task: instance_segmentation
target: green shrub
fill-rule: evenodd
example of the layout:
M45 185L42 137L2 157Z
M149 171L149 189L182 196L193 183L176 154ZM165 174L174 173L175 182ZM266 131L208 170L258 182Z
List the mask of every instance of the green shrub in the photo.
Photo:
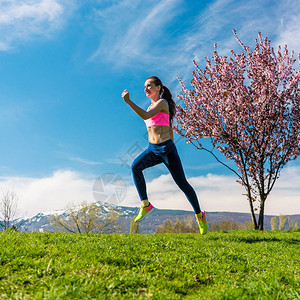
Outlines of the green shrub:
M272 217L270 221L271 225L271 230L273 231L277 229L278 223L278 218L279 217L276 216Z
M283 231L285 227L285 224L287 220L287 217L284 215L280 215L279 218L279 230L282 230Z
M155 233L199 233L199 228L195 218L191 216L189 216L182 221L178 218L176 218L175 222L171 220L166 220L163 224L158 226ZM215 231L240 230L246 230L253 229L253 225L251 221L247 221L243 224L244 223L238 223L232 220L224 220L217 223L209 222L209 231L211 232Z

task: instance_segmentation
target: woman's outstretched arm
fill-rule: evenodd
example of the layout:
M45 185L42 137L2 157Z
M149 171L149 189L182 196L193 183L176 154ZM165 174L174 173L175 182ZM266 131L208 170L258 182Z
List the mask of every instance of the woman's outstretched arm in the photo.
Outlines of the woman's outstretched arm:
M157 101L149 111L146 111L141 108L132 101L131 100L129 94L130 93L126 90L124 90L123 94L122 92L122 97L127 104L143 119L145 120L150 118L157 114L159 112L165 109L166 109L165 106L166 105L165 101L161 100Z

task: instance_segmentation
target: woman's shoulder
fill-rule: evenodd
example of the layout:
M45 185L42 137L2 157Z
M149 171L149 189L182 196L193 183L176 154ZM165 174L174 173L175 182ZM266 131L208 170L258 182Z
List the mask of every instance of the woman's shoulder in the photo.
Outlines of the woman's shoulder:
M150 105L149 107L154 106L155 107L159 105L159 106L167 104L168 106L168 101L166 99L160 98L162 99L157 100L155 103Z
M163 98L162 98L158 100L159 104L161 104L169 106L169 104L167 100Z
M167 109L169 109L169 102L165 99L162 98L161 100L164 100L162 102L166 104Z
M162 98L158 101L161 101L162 105L162 112L169 114L169 104L167 100Z
M147 112L150 108L155 109L153 108L158 108L163 112L169 113L168 110L169 112L169 108L168 101L165 99L162 98L160 99L153 104L152 104L147 108Z

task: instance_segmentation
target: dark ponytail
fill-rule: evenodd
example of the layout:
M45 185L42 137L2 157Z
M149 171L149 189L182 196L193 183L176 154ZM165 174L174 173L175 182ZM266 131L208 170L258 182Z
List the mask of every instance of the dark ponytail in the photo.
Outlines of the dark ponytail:
M172 95L169 89L165 86L164 86L159 78L155 76L150 76L147 80L149 79L154 81L154 83L157 87L159 85L161 86L160 97L163 99L167 100L169 107L170 119L170 123L172 123L172 121L176 113L176 108L175 103L172 97Z

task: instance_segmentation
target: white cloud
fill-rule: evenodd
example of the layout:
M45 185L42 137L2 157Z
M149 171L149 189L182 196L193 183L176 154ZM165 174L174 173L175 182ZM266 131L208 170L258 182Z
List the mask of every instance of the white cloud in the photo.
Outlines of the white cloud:
M63 25L66 20L66 18L74 8L74 4L66 0L21 0L23 1L14 0L4 1L0 1L0 51L8 51L21 41L25 41L30 40L36 36L49 38L53 33Z
M107 177L102 177L105 186L99 187L99 178L86 177L82 174L68 170L60 170L48 177L40 178L14 177L0 178L0 191L14 191L17 195L19 199L20 216L30 216L45 211L50 211L62 209L71 203L78 204L84 201L95 201L93 194L94 185L96 178L98 183L97 189L98 193L97 197L101 196L102 201L109 199L116 199L116 194L122 198L120 205L125 206L140 206L140 201L136 189L133 185L124 186L124 179L116 174L111 174ZM193 186L198 196L201 208L204 210L212 212L216 211L249 212L249 205L246 198L244 189L235 181L235 177L211 174L206 174L208 175L188 178L188 182ZM300 166L295 167L288 167L284 169L278 181L266 202L265 213L270 215L289 214L300 214ZM147 188L149 199L155 207L162 209L180 209L192 211L192 208L184 194L174 182L170 174L162 175L150 181L147 181ZM107 178L113 183L107 184Z
M299 24L300 7L297 0L272 0L267 2L252 0L247 1L229 0L222 0L210 1L203 10L199 4L199 14L197 12L186 20L187 28L181 18L176 33L168 34L168 26L171 25L175 27L182 10L183 1L161 1L149 6L149 2L134 1L117 1L107 9L97 10L96 22L100 24L101 36L100 46L91 58L95 59L100 57L119 65L130 65L136 67L140 66L161 69L161 74L168 76L168 83L177 82L176 76L180 76L185 82L191 78L191 71L195 68L191 60L195 59L202 67L205 63L205 56L212 57L214 48L214 42L218 42L218 51L220 55L231 55L230 50L242 51L234 36L232 30L236 29L239 37L246 44L253 47L259 31L270 38L274 46L280 43L288 43L290 49L299 50L300 41Z
M243 187L237 183L235 177L211 174L204 176L188 178L188 182L193 186L198 196L201 208L208 211L223 211L250 212L249 208L249 204L245 195L245 191ZM265 214L272 214L276 215L283 214L300 214L300 188L299 184L300 178L300 167L288 167L283 170L281 175L269 197L266 202L265 210ZM149 199L156 207L167 209L177 209L192 210L191 206L183 193L177 186L170 175L163 175L151 181L147 182L147 188ZM134 206L138 206L140 203L134 186L128 187L126 198L121 205Z
M4 191L8 190L13 191L17 194L19 201L20 215L30 216L42 211L62 209L67 205L71 203L78 204L84 201L93 201L92 190L92 181L84 178L78 173L71 171L61 171L63 170L55 172L52 176L41 178L31 178L21 177L1 178L0 185L1 189Z
M196 192L199 200L201 209L209 211L239 211L248 212L248 205L246 199L242 194L244 192L240 185L236 183L233 177L209 174L205 176L203 176L188 178L188 182L192 185ZM170 174L166 175L163 175L147 183L147 188L149 199L155 207L165 209L180 209L192 211L192 207L183 193L174 182ZM137 193L134 187L130 187L127 192L127 197L122 204L130 206L131 205L139 205L139 201L137 197Z
M131 25L128 30L123 40L121 45L121 49L125 49L127 55L135 57L137 55L145 55L145 48L147 48L152 44L149 42L154 41L159 37L164 38L160 32L164 24L165 24L175 16L178 11L178 5L180 1L169 0L165 0L157 3L147 14L142 16L139 20Z
M152 44L163 38L164 26L166 24L180 12L179 3L183 0L167 0L151 2L140 1L136 1L120 1L105 9L97 10L95 16L96 22L100 24L99 29L102 33L100 45L96 52L92 55L91 60L104 55L106 59L113 60L115 64L126 64L132 60L139 61L148 61L154 58L156 51ZM152 47L152 51L148 50Z
M278 35L277 42L276 40L276 45L280 45L283 47L284 45L288 45L288 49L289 51L294 50L296 54L296 58L297 58L299 53L300 53L300 29L299 31L300 25L300 12L299 9L297 14L297 12L287 17L282 17L282 22L281 29Z
M218 50L219 55L231 56L231 49L241 53L241 48L233 34L233 29L236 29L239 37L246 45L254 46L259 31L265 36L271 38L275 38L280 34L279 27L282 17L282 9L284 9L287 18L294 13L288 8L280 4L285 1L271 1L266 5L260 1L252 0L248 1L228 0L215 0L195 18L194 25L179 39L179 43L174 45L173 51L167 51L174 54L168 57L171 64L176 64L176 75L179 75L182 79L191 78L191 72L194 67L191 60L196 60L201 67L206 64L205 56L211 59L214 49L214 43L218 44Z
M226 56L231 56L231 49L239 53L242 49L233 34L233 29L237 29L237 34L244 44L248 45L252 50L255 44L255 39L258 38L258 32L262 33L263 37L267 37L271 40L271 44L276 51L278 44L282 45L287 44L289 50L295 50L296 54L300 52L300 33L299 29L300 23L300 8L298 0L280 1L275 0L264 3L254 0L247 1L229 0L217 0L211 2L195 19L193 24L186 33L177 38L177 43L175 42L170 48L166 50L165 64L168 65L168 75L171 80L176 83L176 92L180 93L181 87L176 80L177 75L183 80L187 87L192 75L192 71L195 67L192 62L195 59L199 66L204 68L206 64L205 57L212 58L215 42L218 46L217 50L219 55Z
M292 167L287 167L283 169L278 180L275 185L269 197L266 202L266 211L270 212L270 214L276 211L278 215L279 214L300 214L300 184L299 186L300 178L300 166L294 166Z
M78 157L69 157L68 159L72 161L78 162L86 165L99 165L104 163L101 162L93 161Z

